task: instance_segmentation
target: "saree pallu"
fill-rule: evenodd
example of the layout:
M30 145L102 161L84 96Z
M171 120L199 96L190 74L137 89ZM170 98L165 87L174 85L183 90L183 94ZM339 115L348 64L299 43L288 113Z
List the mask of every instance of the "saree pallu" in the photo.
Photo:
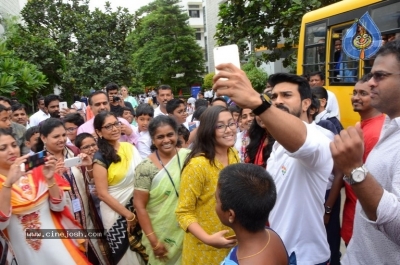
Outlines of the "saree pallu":
M149 256L149 264L154 265L177 265L181 264L182 245L183 245L184 231L179 227L175 212L177 206L178 200L174 187L168 175L168 172L174 184L177 191L179 192L181 172L181 168L191 150L182 148L169 162L165 167L168 170L162 169L153 179L151 185L151 189L149 193L149 200L146 209L152 224L153 229L159 241L163 243L168 250L168 260L165 262L160 260L155 257L152 247L147 237L142 237L142 243L145 247L146 251ZM179 159L180 163L178 163L178 155Z
M95 156L94 162L106 166L108 174L107 178L109 183L108 190L109 194L128 209L133 212L133 206L132 202L134 186L134 170L137 164L141 163L141 158L136 148L130 144L121 142L119 147L118 154L121 158L121 161L117 163L112 163L107 167L108 163L100 158L97 153ZM106 232L106 236L113 260L112 261L113 264L124 265L133 265L146 264L137 252L131 250L129 239L130 235L127 230L127 222L125 218L121 216L107 205L106 203L100 201L100 209L103 226Z
M12 186L11 201L12 213L9 219L0 223L3 234L8 241L7 245L12 245L16 259L12 260L13 264L25 265L26 264L90 264L84 254L84 239L69 239L58 237L43 238L39 236L27 237L25 229L33 229L39 231L42 229L50 229L59 231L69 229L81 229L81 226L77 223L67 207L65 195L61 192L63 194L61 199L51 199L49 195L47 183L42 173L43 166L33 169L33 173L22 177ZM68 183L62 179L59 175L55 174L55 180L62 191L68 191L70 188ZM6 178L0 175L0 183L4 183Z
M92 216L90 214L90 193L87 192L88 188L88 184L86 180L85 174L81 167L71 167L61 176L70 183L71 190L65 193L67 205L70 210L72 214L85 230L93 230L95 227L92 220ZM91 238L85 243L88 244L84 247L87 249L86 255L91 263L95 265L108 265L102 253L101 248L99 244L99 239ZM73 146L66 146L64 154L66 158L73 158L79 154L79 149ZM80 211L74 213L72 205L72 199L78 199L81 207Z

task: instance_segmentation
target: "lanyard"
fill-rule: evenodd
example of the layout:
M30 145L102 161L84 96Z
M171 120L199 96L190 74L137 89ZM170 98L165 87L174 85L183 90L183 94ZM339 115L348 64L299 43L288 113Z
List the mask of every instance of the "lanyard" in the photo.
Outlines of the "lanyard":
M178 193L175 185L169 172L165 167L158 153L158 150L155 151L155 152L158 159L163 168L166 172L173 186L177 197L179 198L179 193ZM178 164L181 172L181 170L180 158L178 153L178 151L177 153L176 156L177 154Z

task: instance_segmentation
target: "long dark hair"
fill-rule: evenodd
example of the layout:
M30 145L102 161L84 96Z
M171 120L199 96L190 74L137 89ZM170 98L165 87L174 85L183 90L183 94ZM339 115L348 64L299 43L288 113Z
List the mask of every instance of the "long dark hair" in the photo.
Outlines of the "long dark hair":
M120 157L117 153L112 145L105 139L101 137L98 137L97 143L99 150L99 151L103 156L105 160L116 163L121 161ZM95 116L93 124L95 130L100 131L101 131L102 127L104 124L106 118L110 116L114 117L118 120L117 116L114 113L106 111L101 112Z
M273 143L274 145L275 140L266 130L266 129L261 127L257 122L256 119L254 119L248 131L248 134L250 141L246 148L246 154L248 158L250 163L254 164L257 153L259 149L260 145L263 145L263 142L266 138L268 140L267 145L263 147L262 154L263 152L263 162L262 166L265 167L268 159L272 151Z
M39 132L40 136L48 137L47 136L56 128L61 127L65 128L64 124L63 123L60 119L54 118L49 118L40 123L39 128ZM44 150L44 143L41 138L39 136L38 141L34 149L37 152Z
M153 140L157 129L162 126L167 125L169 125L175 132L178 137L178 128L179 126L177 122L171 117L164 115L159 115L150 121L148 128L148 131L152 140ZM152 143L150 148L152 152L156 150L157 150L156 146ZM178 146L181 144L178 138L177 145Z
M197 131L197 136L193 144L191 153L188 156L184 164L183 168L187 165L192 158L202 155L208 159L211 165L215 165L215 161L214 161L216 153L215 149L216 143L215 137L216 135L215 131L215 127L218 121L219 114L223 112L231 112L225 107L219 105L210 107L201 115L200 120L200 125Z

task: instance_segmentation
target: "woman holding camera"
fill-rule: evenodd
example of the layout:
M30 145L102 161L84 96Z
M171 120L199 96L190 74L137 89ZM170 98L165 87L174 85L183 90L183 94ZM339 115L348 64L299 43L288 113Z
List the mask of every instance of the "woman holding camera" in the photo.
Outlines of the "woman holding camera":
M81 153L78 148L70 145L66 145L67 139L66 130L62 121L55 118L49 118L41 123L39 130L40 136L35 149L37 152L45 150L57 159L57 171L70 186L70 190L66 192L66 200L67 206L76 220L80 223L83 229L94 229L93 223L90 214L88 201L88 196L86 188L87 182L85 177L86 171L91 171L92 159L88 155ZM87 254L90 261L95 264L104 264L104 260L97 242L96 238L91 238L88 242ZM81 158L82 163L79 165L68 167L64 167L64 161L78 156Z
M16 139L7 131L0 129L0 226L2 242L9 241L13 247L14 253L1 253L7 246L2 245L0 249L0 260L7 260L6 264L90 264L82 251L83 247L82 240L75 240L66 238L47 236L53 240L48 240L35 232L42 232L41 229L50 229L54 231L58 229L81 229L80 225L75 220L71 213L66 207L66 197L64 192L70 190L69 183L56 173L56 158L52 155L48 155L45 164L27 172L21 171L21 164L27 162L29 155L19 157L20 151ZM33 229L31 235L27 229Z
M144 253L144 248L135 248L132 243L140 244L140 239L136 236L137 232L136 227L137 219L133 211L134 171L136 167L142 160L137 149L132 144L119 141L121 134L121 123L113 112L102 112L96 115L93 125L98 138L98 145L99 151L95 153L94 157L93 174L97 192L100 201L100 209L103 225L106 232L106 237L112 252L112 263L122 265L128 264L132 265L145 264L139 254L133 251Z

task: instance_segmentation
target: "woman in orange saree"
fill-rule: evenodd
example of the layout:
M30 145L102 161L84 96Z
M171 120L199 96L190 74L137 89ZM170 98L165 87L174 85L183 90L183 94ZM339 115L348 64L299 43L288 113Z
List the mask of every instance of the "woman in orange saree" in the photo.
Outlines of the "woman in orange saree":
M31 171L25 172L21 171L21 164L25 162L30 155L19 157L20 150L16 141L9 131L0 130L0 230L8 242L12 245L13 253L5 253L6 258L14 259L13 264L90 264L82 252L84 239L58 238L55 232L67 231L65 229L81 229L66 206L64 191L70 189L69 184L58 175L54 173L56 169L56 159L52 156L47 156L47 162L43 165L35 168Z

